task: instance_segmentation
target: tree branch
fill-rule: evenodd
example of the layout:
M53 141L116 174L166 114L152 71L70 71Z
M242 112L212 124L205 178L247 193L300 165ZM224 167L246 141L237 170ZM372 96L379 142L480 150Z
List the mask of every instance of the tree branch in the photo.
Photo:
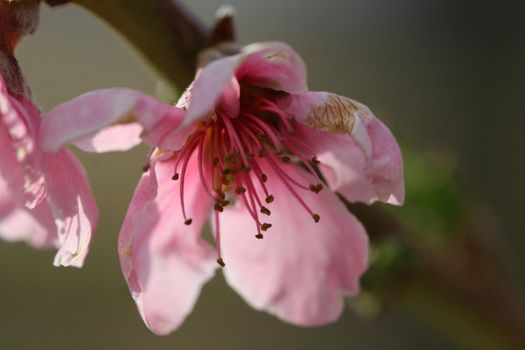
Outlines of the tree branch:
M113 0L109 1L91 0L45 0L50 5L58 5L68 2L73 2L85 8L102 19L124 37L151 65L155 71L178 87L184 88L192 80L195 70L196 57L199 51L203 49L206 44L208 36L204 26L178 3L171 0Z

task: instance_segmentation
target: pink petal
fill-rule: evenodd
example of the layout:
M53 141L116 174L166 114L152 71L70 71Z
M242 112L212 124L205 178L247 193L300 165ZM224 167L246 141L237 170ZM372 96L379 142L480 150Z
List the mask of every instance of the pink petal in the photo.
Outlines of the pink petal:
M57 247L57 242L55 232L56 228L51 211L46 203L42 202L38 206L31 210L24 208L18 208L13 210L7 215L3 216L0 222L0 237L7 241L13 242L24 241L34 247L38 248Z
M24 190L23 192L24 184L24 172L19 162L18 162L14 144L3 123L0 123L0 188L3 188L4 196L6 199L13 200L19 204L23 204L25 201Z
M124 222L119 238L119 255L123 273L144 322L155 334L165 335L177 329L194 307L201 288L214 274L215 266L212 249L201 237L201 231L209 215L211 202L199 181L196 158L188 165L188 171L184 188L185 206L188 214L193 220L192 225L185 225L181 212L179 182L171 179L174 167L173 161L159 161L142 178L136 190Z
M217 108L225 113L230 117L234 118L238 117L240 109L240 93L241 89L239 83L235 78L231 78L229 82L224 89L219 100Z
M236 109L238 102L234 100L236 96L235 89L231 90L232 84L234 89L237 82L232 82L232 78L258 86L273 89L277 91L296 92L302 92L307 90L306 77L306 68L300 56L288 45L278 42L254 44L244 47L241 54L218 59L210 63L203 68L182 98L181 105L188 105L188 112L185 117L183 127L187 126L202 118L206 118L215 107L221 98L226 102L220 105ZM236 116L236 112L232 112L232 116Z
M242 54L246 56L236 72L237 80L249 83L257 86L290 93L298 93L307 91L307 78L306 67L302 59L291 47L284 43L280 42L268 42L252 44L247 46L242 50Z
M189 107L183 123L183 128L201 119L206 118L215 107L225 89L231 81L238 66L242 62L243 56L239 55L234 55L214 61L205 66L198 74L195 80L182 98L188 100Z
M378 200L392 204L399 205L403 203L404 199L403 161L400 149L394 137L388 128L363 104L334 94L310 92L304 94L292 95L280 102L284 110L297 120L306 125L298 128L299 138L303 139L315 153L321 162L321 169L331 189L340 193L350 201L372 203Z
M157 124L165 119L174 119L180 124L181 112L173 106L159 102L154 98L137 91L126 89L117 88L93 91L75 98L56 107L45 115L41 129L41 144L45 151L53 152L59 149L66 143L80 139L78 147L87 151L102 152L118 150L127 150L137 145L140 141L140 129L150 130ZM105 127L110 127L105 130L99 131Z
M45 174L48 194L47 200L54 214L58 232L59 249L55 257L54 264L58 266L69 266L82 267L88 251L98 218L98 211L85 173L80 163L72 153L67 150L63 150L53 154L43 154L43 166Z
M331 191L324 190L317 194L309 191L299 190L300 196L321 219L318 223L304 210L267 164L262 164L269 179L267 185L270 193L274 195L275 201L268 206L273 214L260 218L265 222L271 223L272 227L264 234L264 239L258 241L255 237L255 225L251 218L239 204L233 208L227 207L221 217L221 227L223 254L226 265L224 272L228 283L254 308L264 310L288 322L302 326L322 325L337 320L343 309L343 296L356 294L359 289L359 278L366 269L368 253L368 240L363 227ZM302 171L295 165L284 165L283 169L295 179L305 183L312 183L313 179Z

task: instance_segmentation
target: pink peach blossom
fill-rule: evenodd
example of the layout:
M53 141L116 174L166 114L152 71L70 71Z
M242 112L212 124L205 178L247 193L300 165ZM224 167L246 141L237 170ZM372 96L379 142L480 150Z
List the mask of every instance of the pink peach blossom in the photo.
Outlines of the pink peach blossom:
M332 93L307 91L306 69L301 58L287 44L272 42L246 46L238 54L217 59L200 69L194 81L171 113L161 112L157 119L136 113L134 126L144 128L140 136L152 146L144 174L134 194L119 237L119 252L122 269L140 313L148 327L160 336L175 330L192 310L201 288L214 274L216 262L223 267L227 282L254 308L266 311L290 323L302 326L322 325L337 320L343 309L343 297L359 292L359 279L367 267L368 241L364 228L339 199L336 192L348 200L369 203L380 201L400 205L404 198L402 159L398 145L389 130L363 104ZM49 142L46 149L56 149L71 138L84 135L75 115L65 119L65 113L50 114L44 121L44 134ZM85 139L99 149L107 150L136 144L139 132L112 128ZM106 90L74 100L61 108L72 110L89 110L93 104L111 106L119 100L120 90ZM114 114L99 113L88 118L96 126L104 126L123 119ZM214 249L201 235L207 221L211 221L215 239Z
M84 261L98 217L98 212L83 168L74 155L65 149L53 154L42 152L39 143L39 135L41 115L28 97L10 95L3 78L0 74L0 141L1 145L0 160L0 237L9 241L18 241L23 240L36 247L56 247L58 251L54 261L55 265L72 266L81 267Z

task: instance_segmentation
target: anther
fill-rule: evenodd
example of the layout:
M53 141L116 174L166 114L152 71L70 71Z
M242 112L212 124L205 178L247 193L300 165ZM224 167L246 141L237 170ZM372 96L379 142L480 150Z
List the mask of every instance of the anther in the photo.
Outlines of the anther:
M214 210L219 212L223 212L224 208L223 207L220 203L218 203L214 205Z
M148 171L150 169L150 165L149 163L145 165L144 165L142 169L142 170L144 173Z
M218 258L216 261L219 266L224 267L225 267L225 263L223 259L222 258Z
M222 172L222 175L226 176L230 174L231 174L231 170L226 168L226 170L225 168Z
M241 195L245 193L247 191L246 188L245 188L241 186L242 187L237 187L235 191L235 192L237 195Z
M227 186L228 184L229 186L229 182L227 178L227 177L223 176L221 181L223 185Z
M263 183L267 182L268 178L266 174L262 173L260 176L260 178Z
M311 161L313 161L311 162L315 165L319 165L320 163L320 162L317 157L318 156L314 156Z
M270 196L267 196L265 200L268 204L273 202L274 200L274 196L272 195L268 195Z
M271 211L267 208L263 206L262 206L260 210L260 212L264 214L269 216L271 215Z
M321 184L316 184L318 185L311 184L309 187L309 189L313 192L318 193L323 189L323 185Z
M263 239L264 238L263 234L259 233L254 236L258 239Z
M273 224L268 223L264 223L261 225L261 229L262 231L266 231L273 226L271 225Z
M179 178L179 173L175 173L172 177L172 180L177 181Z
M262 148L258 151L258 156L261 157L261 158L266 156L267 154L267 153L266 149Z
M291 159L290 157L285 155L286 156L282 156L281 159L284 163L290 163Z
M217 166L219 163L219 158L217 157L216 156L213 160L213 166Z
M189 219L188 219L185 221L185 225L191 225L193 221L191 218Z
M226 196L224 192L218 192L217 194L219 199L224 200Z
M316 214L313 214L312 216L315 222L318 223L320 219L320 215Z

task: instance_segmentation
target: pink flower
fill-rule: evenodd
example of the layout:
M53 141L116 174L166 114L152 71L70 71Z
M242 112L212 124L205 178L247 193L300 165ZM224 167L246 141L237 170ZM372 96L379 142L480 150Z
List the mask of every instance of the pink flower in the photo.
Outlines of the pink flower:
M163 335L175 330L192 310L201 288L213 275L217 263L223 266L227 282L254 308L267 311L288 322L303 326L321 325L337 320L343 309L343 296L356 294L359 289L359 279L367 267L368 241L363 227L338 198L336 192L348 200L370 203L378 200L401 205L404 195L402 159L398 145L389 130L361 103L330 93L308 91L304 62L291 48L281 42L247 45L239 54L217 59L204 67L179 102L177 112L161 113L156 123L148 115L142 122L144 140L153 146L144 174L134 194L119 237L119 253L123 273L145 323L156 334ZM68 120L60 113L46 117L44 134L50 142L46 147L53 150L84 131L73 114ZM81 110L95 104L109 106L119 101L119 90L107 90L72 101L62 108ZM88 139L100 149L108 150L116 146L114 139L126 141L126 130L107 129ZM100 113L89 119L97 125L106 125L119 119L114 112L110 118ZM201 235L204 226L210 220L215 238L215 249ZM137 132L127 141L125 147L136 144Z
M0 237L10 241L24 240L36 247L56 247L58 251L54 261L54 265L73 266L81 267L84 261L98 217L98 213L83 168L74 155L67 150L62 150L54 154L42 152L39 143L39 135L41 115L31 101L23 95L13 96L8 90L2 75L0 75L0 141L1 145L0 160Z

